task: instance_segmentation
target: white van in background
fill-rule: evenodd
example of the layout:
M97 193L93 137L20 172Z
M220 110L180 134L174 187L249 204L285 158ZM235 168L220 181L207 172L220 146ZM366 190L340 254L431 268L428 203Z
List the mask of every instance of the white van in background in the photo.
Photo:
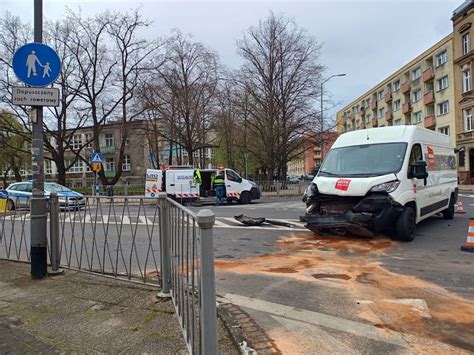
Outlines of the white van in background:
M205 169L199 170L201 177L201 184L195 184L193 179L196 169L188 168L170 168L166 170L147 169L146 173L145 190L145 196L150 197L156 197L159 192L164 191L171 197L177 200L196 200L202 198L210 198L215 197L211 184L211 178L213 174L218 174L219 170L215 169ZM249 204L252 200L260 199L260 190L256 184L239 176L236 172L231 169L224 169L225 179L225 198L228 202L237 201L243 204Z
M325 159L317 175L306 191L303 199L307 206L306 215L300 219L307 222L307 228L316 232L327 229L340 233L347 231L369 236L375 232L388 231L394 238L404 241L413 241L417 223L429 217L441 212L445 219L452 219L458 194L456 162L455 153L448 136L426 129L414 126L394 126L354 131L343 134L337 139Z

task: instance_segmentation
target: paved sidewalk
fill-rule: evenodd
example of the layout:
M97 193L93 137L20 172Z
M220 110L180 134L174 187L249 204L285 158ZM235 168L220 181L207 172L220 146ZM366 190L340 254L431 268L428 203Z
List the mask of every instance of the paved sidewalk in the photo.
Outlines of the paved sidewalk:
M171 300L156 299L157 288L145 285L136 284L68 270L64 274L42 280L31 280L29 264L0 260L0 354L9 353L92 353L96 352L123 353L187 354L186 349ZM220 352L227 354L239 354L224 326L219 321L219 332Z
M474 185L458 185L460 193L461 192L474 192Z

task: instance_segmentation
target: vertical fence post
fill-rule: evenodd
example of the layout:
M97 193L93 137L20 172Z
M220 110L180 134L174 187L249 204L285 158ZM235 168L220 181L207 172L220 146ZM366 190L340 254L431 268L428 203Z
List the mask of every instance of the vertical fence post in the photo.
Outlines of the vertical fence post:
M59 268L60 262L60 253L61 255L59 236L59 208L58 197L56 193L51 193L49 201L50 217L50 235L51 267L51 271L48 273L53 275L62 273L64 271Z
M200 267L201 285L200 295L201 305L200 311L201 333L201 353L212 355L217 354L218 349L217 342L217 326L216 303L215 278L214 263L213 232L213 227L215 220L215 215L210 209L204 209L199 211L196 219L199 226Z
M162 290L158 293L158 297L165 298L171 297L170 289L171 283L171 270L170 247L170 219L170 215L169 206L167 200L167 192L160 192L158 194L160 213L160 249L161 281Z

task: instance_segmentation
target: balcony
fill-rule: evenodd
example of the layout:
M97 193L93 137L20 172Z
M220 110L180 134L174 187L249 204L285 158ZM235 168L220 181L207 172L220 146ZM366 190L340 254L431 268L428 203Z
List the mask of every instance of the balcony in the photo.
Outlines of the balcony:
M433 103L434 101L434 94L433 90L427 91L424 95L423 99L424 105L428 105Z
M427 82L433 79L434 77L433 71L431 67L430 67L424 71L422 75L423 81L423 82Z
M388 93L386 93L384 98L386 103L391 102L392 100L392 93L390 92Z
M110 154L115 152L115 148L114 146L108 147L110 146L102 146L101 145L100 150L103 154Z
M411 112L411 106L409 102L407 102L403 104L402 109L403 114L407 114Z
M373 98L370 105L371 109L373 110L377 109L377 100Z
M376 127L378 126L378 122L377 118L372 118L372 127Z
M401 87L401 90L402 94L406 94L410 91L411 87L410 88L410 84L407 80L407 82L403 83Z
M385 114L385 118L387 122L392 120L393 118L393 113L391 111L387 111Z
M434 115L430 115L424 118L424 126L425 128L434 129L436 124L436 121Z

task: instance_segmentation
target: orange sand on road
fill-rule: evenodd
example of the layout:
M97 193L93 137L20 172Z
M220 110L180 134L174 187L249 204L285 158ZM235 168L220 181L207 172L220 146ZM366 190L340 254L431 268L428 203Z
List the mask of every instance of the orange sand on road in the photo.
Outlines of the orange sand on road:
M435 284L408 275L398 274L388 270L374 257L382 255L396 243L384 237L378 237L369 239L352 237L322 237L307 233L301 233L280 239L276 244L282 250L278 253L238 260L216 260L216 269L242 274L253 274L257 273L296 279L303 282L309 282L339 289L344 295L354 300L354 311L357 316L370 322L383 331L389 329L425 338L430 338L462 349L474 351L474 302L459 296ZM425 352L427 344L414 344L412 349ZM412 300L424 300L422 305L412 304ZM428 352L436 352L435 347Z

